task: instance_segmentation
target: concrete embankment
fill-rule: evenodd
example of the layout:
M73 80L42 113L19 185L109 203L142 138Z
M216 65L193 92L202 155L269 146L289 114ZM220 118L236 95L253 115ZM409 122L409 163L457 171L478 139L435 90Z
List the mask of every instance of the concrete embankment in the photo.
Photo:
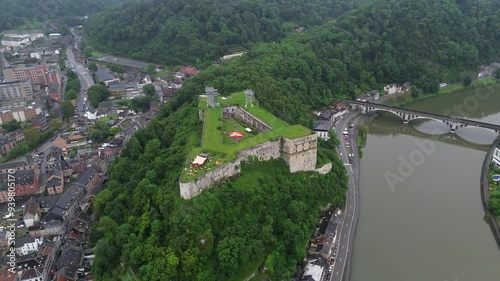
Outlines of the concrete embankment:
M500 249L500 230L494 215L489 209L488 205L489 197L489 179L488 181L489 173L489 166L492 160L493 155L495 148L499 146L500 140L499 136L493 143L487 153L484 160L482 168L481 177L481 198L484 210L485 210L487 217L488 224L489 224L496 242Z

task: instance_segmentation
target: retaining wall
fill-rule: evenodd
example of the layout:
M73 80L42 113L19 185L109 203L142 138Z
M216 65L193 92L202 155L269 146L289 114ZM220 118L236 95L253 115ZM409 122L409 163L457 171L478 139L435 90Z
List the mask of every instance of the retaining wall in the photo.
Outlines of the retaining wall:
M281 157L280 148L280 140L272 142L270 141L242 151L238 154L238 158L233 162L220 167L199 177L193 181L185 183L179 182L181 197L185 199L189 199L199 194L206 189L219 184L224 180L239 175L241 172L241 163L248 161L250 156L257 157L259 161L267 161L271 159L275 159Z
M487 220L489 224L498 247L500 248L500 230L493 213L489 209L488 205L489 197L489 183L488 179L489 175L489 166L492 160L493 154L495 150L498 146L500 142L500 138L497 138L493 143L486 155L483 164L481 176L481 197L483 205L484 210L487 215Z

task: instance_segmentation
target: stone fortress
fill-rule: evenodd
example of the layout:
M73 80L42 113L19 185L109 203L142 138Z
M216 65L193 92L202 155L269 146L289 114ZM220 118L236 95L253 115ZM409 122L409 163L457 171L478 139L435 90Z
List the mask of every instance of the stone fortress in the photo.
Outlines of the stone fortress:
M317 157L317 134L311 131L312 133L292 139L281 136L238 152L236 160L204 174L189 182L183 182L179 181L181 198L190 199L201 193L204 190L217 185L228 179L237 176L241 173L241 164L252 159L258 159L258 161L267 161L272 159L283 158L288 165L291 173L306 171L316 171ZM264 132L274 130L271 126L238 105L222 106L224 119L230 116L236 116L260 132ZM203 111L200 108L200 117L206 122ZM217 105L219 103L211 103Z

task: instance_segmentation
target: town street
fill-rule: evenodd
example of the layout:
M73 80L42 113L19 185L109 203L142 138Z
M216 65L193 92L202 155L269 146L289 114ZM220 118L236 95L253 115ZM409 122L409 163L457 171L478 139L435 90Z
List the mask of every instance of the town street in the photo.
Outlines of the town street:
M86 68L81 64L77 63L73 52L73 48L69 47L66 52L67 54L67 58L70 63L73 67L73 69L77 74L81 83L81 87L78 99L75 107L77 110L79 116L83 116L86 112L88 101L86 103L85 100L87 97L87 92L82 89L87 89L94 84L94 83Z
M357 154L356 133L355 128L349 128L350 124L355 122L358 117L359 112L348 112L345 117L341 119L335 128L335 132L340 141L340 145L337 151L346 168L349 179L349 183L342 226L338 233L338 243L335 261L330 280L333 281L339 281L344 280L344 274L348 275L350 268L350 264L349 249L352 249L359 213L359 158ZM348 140L345 140L343 132L346 127L349 132ZM353 160L353 164L349 164L348 154L354 154ZM348 141L351 147L345 148Z

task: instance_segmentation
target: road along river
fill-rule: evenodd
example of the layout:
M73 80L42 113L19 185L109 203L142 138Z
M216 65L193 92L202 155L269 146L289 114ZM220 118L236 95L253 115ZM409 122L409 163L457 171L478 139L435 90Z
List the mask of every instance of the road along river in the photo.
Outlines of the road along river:
M487 150L497 135L484 129L466 128L458 130L457 135L445 134L448 130L445 125L436 121L413 121L406 125L397 117L384 112L371 123L361 161L360 186L360 217L354 244L351 277L351 281L467 281L471 280L500 281L500 252L488 224L485 222L480 190L481 167ZM427 112L471 119L500 125L500 86L496 86L436 97L411 104L408 108Z

